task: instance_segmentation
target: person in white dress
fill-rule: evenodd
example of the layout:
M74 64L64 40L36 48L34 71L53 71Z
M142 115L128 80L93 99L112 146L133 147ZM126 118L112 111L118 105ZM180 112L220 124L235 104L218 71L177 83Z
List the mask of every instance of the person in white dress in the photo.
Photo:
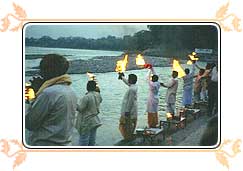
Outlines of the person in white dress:
M153 67L152 66L148 68L150 69L149 71L147 79L148 80L149 90L149 94L147 104L148 122L148 126L151 128L155 128L158 124L158 113L159 95L159 91L161 84L158 80L159 77L156 74Z

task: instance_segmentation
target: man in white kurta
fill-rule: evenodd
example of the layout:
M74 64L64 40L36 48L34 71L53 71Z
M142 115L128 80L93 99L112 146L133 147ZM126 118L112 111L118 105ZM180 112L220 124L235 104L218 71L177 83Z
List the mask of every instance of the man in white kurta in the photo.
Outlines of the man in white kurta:
M149 71L148 77L147 77L149 88L149 94L147 103L148 121L148 126L151 128L153 128L157 126L158 122L158 113L159 95L160 83L158 81L158 77L155 72L152 66Z
M120 131L125 140L130 140L132 137L132 135L135 130L137 122L137 88L136 84L137 80L137 76L133 74L129 74L128 81L123 75L121 78L124 83L129 86L129 87L125 94L122 102L121 113L119 128Z
M178 82L177 77L178 77L178 73L177 71L173 71L172 74L172 78L169 80L170 81L164 84L162 84L162 86L167 88L166 97L165 99L166 103L166 111L167 113L171 113L173 115L175 114L175 110L176 96L178 86Z

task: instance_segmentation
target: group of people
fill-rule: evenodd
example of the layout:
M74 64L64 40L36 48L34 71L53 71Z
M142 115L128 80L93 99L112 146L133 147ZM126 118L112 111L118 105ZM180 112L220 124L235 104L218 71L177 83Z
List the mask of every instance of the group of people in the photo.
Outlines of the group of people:
M29 131L29 136L27 144L33 146L71 146L73 138L72 137L74 128L75 126L80 135L79 142L79 146L91 146L95 145L96 135L96 131L99 126L101 126L101 122L98 116L99 112L99 107L102 100L99 90L95 81L92 80L87 82L87 94L78 101L76 95L70 86L72 82L70 77L67 73L69 66L69 62L63 56L55 54L48 54L43 57L40 63L40 77L34 77L31 81L31 86L36 94L36 98L27 106L25 118L25 128Z
M99 88L96 81L92 80L88 81L86 88L87 92L78 102L78 99L70 86L72 82L70 77L67 73L69 67L69 63L63 56L55 54L48 54L43 57L40 63L40 77L34 77L31 81L31 86L36 93L36 97L26 109L25 122L25 128L30 132L30 136L28 144L32 146L67 146L72 145L72 137L74 126L80 134L79 141L79 146L95 146L97 128L101 126L101 122L99 116L99 110L102 99ZM159 82L159 78L152 65L149 64L145 67L149 69L149 73L147 78L149 91L147 106L148 120L148 126L151 128L157 127L158 122L159 88L163 87L167 88L166 96L165 100L166 104L166 112L175 115L176 94L178 86L178 71L172 71L171 79L166 83ZM137 116L138 112L137 95L138 89L137 84L137 76L134 74L129 74L127 79L123 73L119 73L118 79L122 80L128 87L123 99L121 107L119 129L125 140L131 140L137 124ZM194 97L199 96L195 92L196 83L201 85L205 76L201 76L207 71L201 74L201 68L198 75L194 76L195 68L195 64L193 64L192 72L188 69L185 70L186 76L183 77L184 82L183 101L183 106L192 105L193 80L196 76L194 87ZM217 99L215 91L217 88L217 71L215 65L208 73L207 78L211 73L211 80L207 84L209 108L213 108ZM202 88L199 89L201 94Z
M217 66L214 64L207 64L206 69L200 68L196 63L196 61L192 61L192 69L186 68L185 71L185 76L182 77L183 81L183 94L182 103L183 107L188 108L192 106L193 102L197 103L200 101L208 101L208 117L217 114L218 102L218 75ZM147 102L148 128L154 128L158 127L158 123L159 119L158 115L159 95L159 91L160 87L167 88L165 99L166 109L166 113L170 113L171 116L174 117L175 113L176 96L178 87L178 71L172 71L171 78L167 83L163 83L159 82L159 78L151 64L146 64L145 67L149 69L149 73L147 78L149 89L149 94ZM119 79L123 80L123 82L129 86L129 88L126 93L123 100L121 113L120 124L120 130L125 140L129 140L133 138L133 134L135 130L137 122L137 88L136 83L137 79L136 75L132 74L128 75L128 80L126 80L123 73L119 73ZM196 66L199 70L199 73L195 76L195 72ZM194 99L193 96L193 88L194 90Z

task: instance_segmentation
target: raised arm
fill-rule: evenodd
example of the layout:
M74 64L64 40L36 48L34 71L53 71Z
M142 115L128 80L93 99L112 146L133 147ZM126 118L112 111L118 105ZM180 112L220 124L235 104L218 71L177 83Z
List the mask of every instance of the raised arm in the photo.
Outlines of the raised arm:
M192 67L190 74L191 77L194 77L195 72L195 68L196 64L193 64Z
M122 80L126 85L130 86L130 84L129 84L127 79L123 76L122 75Z

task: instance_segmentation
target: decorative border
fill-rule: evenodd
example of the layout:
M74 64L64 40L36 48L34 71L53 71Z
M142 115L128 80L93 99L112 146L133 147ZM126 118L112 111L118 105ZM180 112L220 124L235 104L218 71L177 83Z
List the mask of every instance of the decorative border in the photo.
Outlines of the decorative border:
M1 139L0 142L0 153L2 153L8 158L14 158L12 166L13 170L14 171L16 167L20 165L26 160L27 154L27 153L34 152L214 152L216 158L222 166L226 167L229 171L230 167L230 164L229 159L232 158L230 159L236 158L236 157L241 151L241 145L242 141L241 139L231 140L227 139L223 141L223 142L219 147L218 149L212 150L184 150L182 149L178 150L168 149L164 150L160 149L138 150L136 149L132 151L127 149L98 150L92 149L87 149L75 150L61 149L53 151L54 150L44 150L26 149L20 141L14 139L12 140ZM10 152L10 151L13 146L17 146L17 150L13 151L15 152ZM230 144L231 150L232 151L227 151L225 150L227 146L229 146Z
M12 6L14 10L14 14L13 12L8 13L0 20L2 23L0 27L0 32L4 32L9 31L15 32L21 30L24 24L24 23L33 21L37 22L40 21L44 21L48 22L55 21L55 22L60 21L78 22L83 21L81 22L109 21L123 21L128 22L137 21L135 22L142 21L146 21L143 19L80 19L28 19L27 16L26 11L20 6L14 3L13 2ZM218 9L216 13L215 18L209 19L145 19L148 21L152 22L161 21L159 22L165 21L169 21L173 22L178 21L186 21L193 22L191 21L202 22L217 22L225 32L234 31L241 32L242 30L241 26L240 25L241 20L236 14L232 13L229 14L227 13L229 8L230 3L229 1L224 5L223 5ZM15 24L11 23L10 19L15 19ZM231 24L228 24L229 21L231 21Z
M19 141L15 139L10 140L2 139L0 141L0 153L2 153L4 154L6 158L10 159L14 158L12 165L13 170L15 170L16 167L20 165L25 161L27 156L27 152L22 143ZM17 149L14 152L10 149L12 148Z
M217 159L221 165L225 167L229 170L230 166L229 159L235 158L241 151L241 139L231 140L224 140L222 144L216 149L191 150L175 149L152 149L144 150L135 149L137 150L121 149L105 150L87 149L88 150L82 149L81 150L75 149L76 150L61 149L53 151L54 150L44 150L26 149L20 141L13 139L12 140L2 139L0 142L0 153L4 154L8 158L14 158L12 167L14 171L15 168L23 163L26 159L27 153L32 152L214 152ZM15 32L22 30L24 23L34 21L47 21L52 22L56 21L83 22L90 22L113 21L118 21L133 22L146 21L143 19L80 19L65 19L67 20L59 19L28 19L26 12L23 8L15 3L12 4L14 12L7 13L4 17L0 19L1 23L0 28L0 32L8 32L6 31ZM215 18L211 19L147 19L147 21L154 22L163 22L167 21L174 22L178 21L191 22L217 22L225 32L235 31L238 32L242 32L242 29L240 25L241 19L237 17L237 15L233 13L227 13L229 8L230 3L229 1L218 9L216 13ZM11 153L10 152L12 146L18 147L16 151ZM231 144L231 151L226 151L225 148ZM232 24L228 24L230 20ZM14 20L14 23L11 21Z
M216 158L220 163L222 165L228 169L229 171L230 167L229 160L231 158L235 158L241 151L240 147L242 140L240 139L232 140L226 139L220 146L215 153L216 157ZM231 145L231 151L227 151L223 149L227 146L227 145Z

